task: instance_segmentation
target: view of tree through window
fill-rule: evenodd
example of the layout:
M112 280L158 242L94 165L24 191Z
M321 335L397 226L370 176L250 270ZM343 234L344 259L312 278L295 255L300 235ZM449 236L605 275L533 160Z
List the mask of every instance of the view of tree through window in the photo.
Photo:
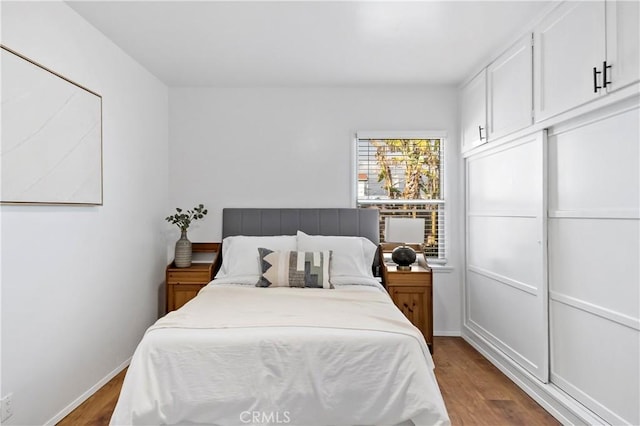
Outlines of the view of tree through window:
M384 242L386 217L425 218L424 247L427 258L445 259L444 214L445 203L442 194L442 179L444 167L443 156L443 138L423 139L386 139L358 138L357 143L357 162L358 180L357 203L358 207L371 207L380 209L380 239Z

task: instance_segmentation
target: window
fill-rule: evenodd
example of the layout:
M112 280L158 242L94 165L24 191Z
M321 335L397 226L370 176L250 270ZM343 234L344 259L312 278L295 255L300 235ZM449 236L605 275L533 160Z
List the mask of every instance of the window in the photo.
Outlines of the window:
M357 159L356 172L357 180L356 203L358 207L378 208L380 212L380 240L385 242L385 226L389 217L400 217L424 219L424 249L426 256L432 260L446 261L445 242L445 201L443 195L444 157L444 136L442 132L400 133L366 133L358 132L356 154Z

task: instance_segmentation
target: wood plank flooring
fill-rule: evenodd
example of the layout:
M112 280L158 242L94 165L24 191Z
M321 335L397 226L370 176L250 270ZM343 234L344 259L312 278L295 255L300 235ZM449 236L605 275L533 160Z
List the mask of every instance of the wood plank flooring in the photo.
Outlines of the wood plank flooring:
M450 418L452 425L559 425L561 424L472 347L461 338L451 337L435 337L434 342L434 358L436 375Z
M436 366L436 375L453 425L484 425L488 426L509 425L560 425L555 419L461 338L455 337L434 337L434 359ZM60 426L76 426L80 425L101 426L108 424L119 394L126 370L119 374L58 424Z
M126 368L116 376L57 424L59 426L104 426L109 425L109 421L114 410L124 379L126 372Z

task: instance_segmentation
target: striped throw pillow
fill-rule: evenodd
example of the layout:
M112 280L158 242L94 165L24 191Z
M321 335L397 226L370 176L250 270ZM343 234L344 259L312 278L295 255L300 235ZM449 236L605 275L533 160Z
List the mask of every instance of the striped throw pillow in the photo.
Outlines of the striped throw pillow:
M329 282L329 268L331 256L331 251L317 251L313 252L295 251L274 251L264 248L258 248L260 259L261 273L261 277L256 285L258 287L298 287L321 288L330 289L335 287Z

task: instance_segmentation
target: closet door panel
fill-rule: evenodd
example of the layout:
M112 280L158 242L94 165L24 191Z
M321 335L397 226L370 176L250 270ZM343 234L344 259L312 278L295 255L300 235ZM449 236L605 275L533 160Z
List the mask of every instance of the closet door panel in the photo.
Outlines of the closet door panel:
M638 408L640 397L640 342L637 329L620 325L615 322L603 320L600 316L552 299L550 303L551 327L551 381L597 414L609 423L615 425L625 424L636 425L640 424L640 414Z
M535 143L536 135L532 135L497 151L479 155L468 162L468 181L472 188L468 193L468 211L474 213L487 213L492 214L509 213L536 215L540 206L543 181L541 177L542 167L539 148Z
M488 341L544 383L548 378L548 333L545 213L545 139L542 131L467 158L467 248L465 325Z
M592 219L564 219L549 219L549 289L556 297L560 295L591 304L605 310L617 317L640 318L640 266L637 261L640 257L640 226L638 220Z
M601 216L607 216L613 213L617 215L632 215L637 214L640 202L638 157L640 159L640 130L638 122L638 110L634 109L621 114L564 131L549 138L549 167L550 189L549 209L556 214L563 212L573 213L580 212Z
M540 237L539 222L537 218L508 217L491 217L479 216L469 218L469 255L468 262L469 268L489 273L509 280L512 284L535 293L539 290L539 285L542 281L542 260L539 255L540 249ZM514 238L517 234L518 238Z
M551 129L549 139L549 186L548 253L551 347L551 381L560 388L611 424L640 424L638 407L640 383L640 255L640 157L639 112L636 106L584 122L565 123L559 129Z
M547 368L546 361L547 354L540 351L540 342L548 339L545 328L539 326L540 310L538 300L529 293L497 280L469 270L467 274L468 288L469 318L472 327L486 339L490 341L503 352L527 370L539 374L543 374Z

